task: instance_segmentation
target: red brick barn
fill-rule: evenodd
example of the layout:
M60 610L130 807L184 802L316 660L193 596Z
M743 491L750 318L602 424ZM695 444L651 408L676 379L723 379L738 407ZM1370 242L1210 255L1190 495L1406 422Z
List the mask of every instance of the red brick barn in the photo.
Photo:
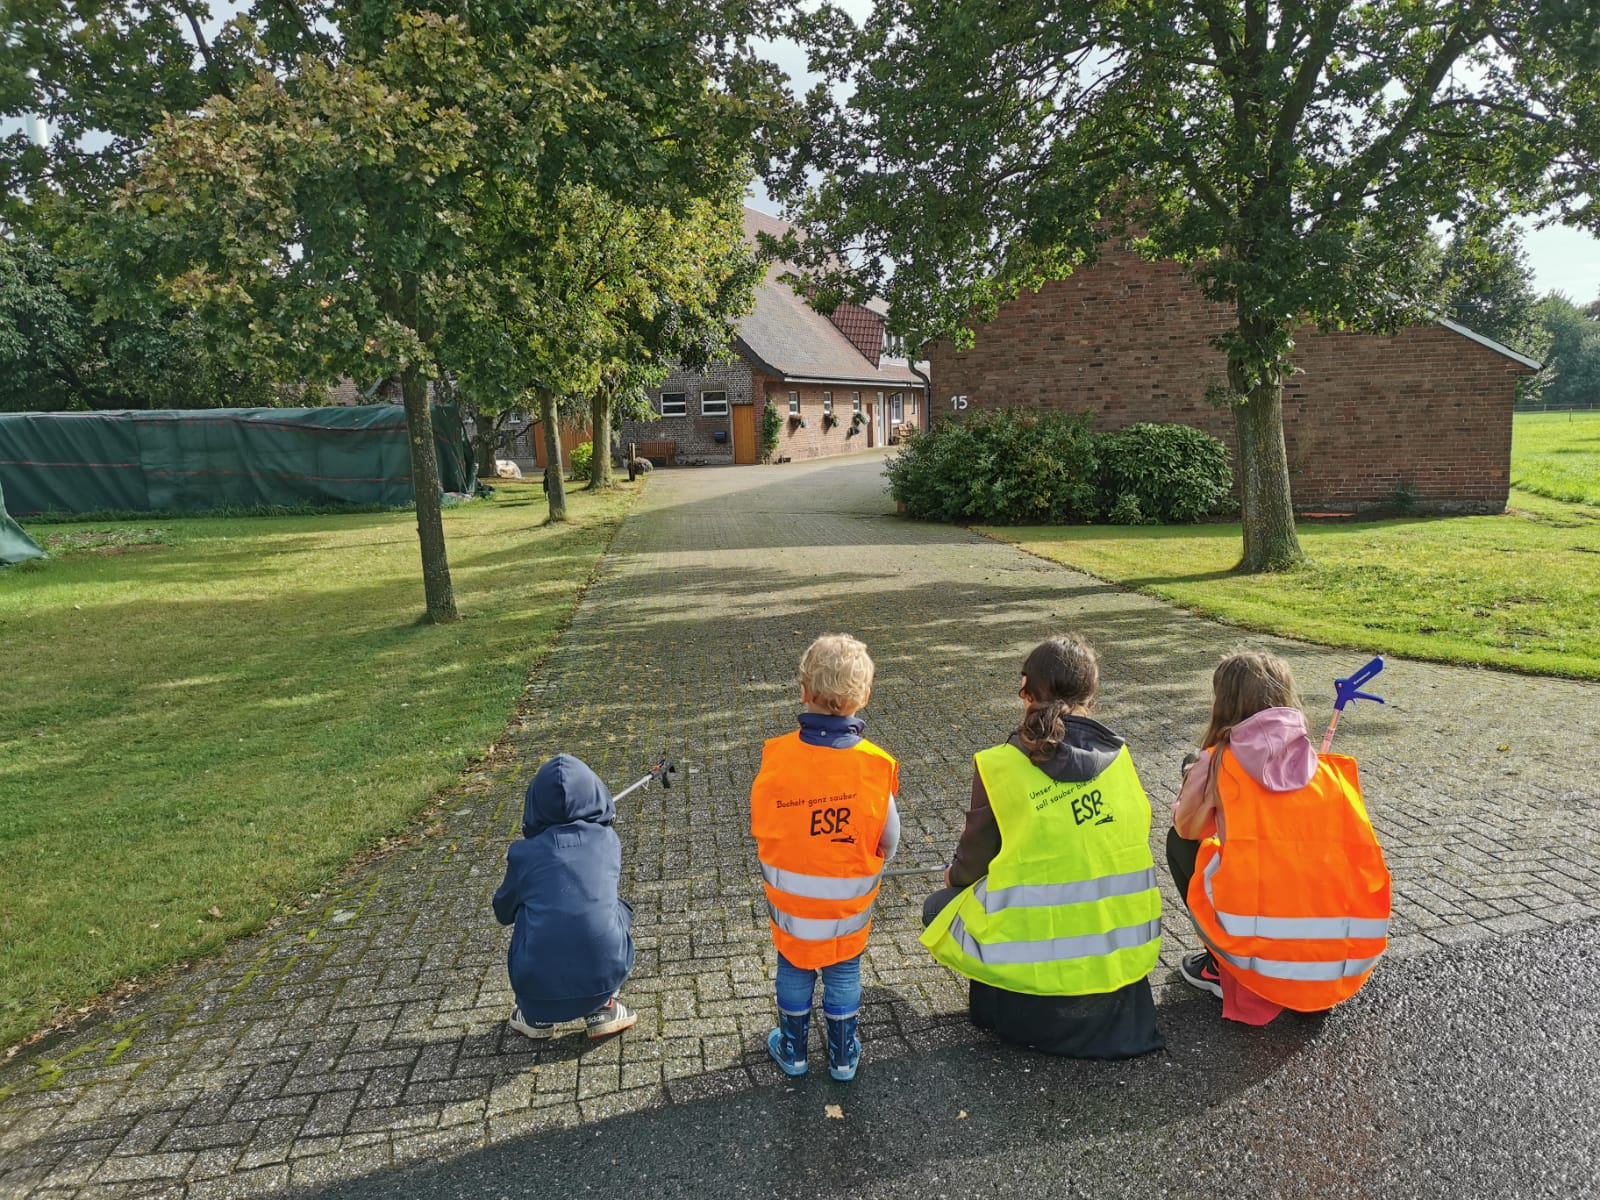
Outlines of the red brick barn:
M1472 513L1503 512L1508 494L1513 403L1518 379L1537 371L1538 363L1450 321L1406 328L1393 336L1301 330L1294 353L1295 372L1284 388L1285 437L1295 506L1300 511L1356 511L1413 502L1424 511ZM1146 261L1119 247L1107 247L1098 263L1004 306L995 320L977 330L974 348L957 353L948 343L930 346L931 410L936 420L965 409L1032 408L1094 413L1094 427L1108 430L1143 421L1186 423L1208 431L1235 449L1232 415L1207 403L1207 388L1226 382L1226 359L1209 342L1233 323L1230 308L1205 301L1175 263Z

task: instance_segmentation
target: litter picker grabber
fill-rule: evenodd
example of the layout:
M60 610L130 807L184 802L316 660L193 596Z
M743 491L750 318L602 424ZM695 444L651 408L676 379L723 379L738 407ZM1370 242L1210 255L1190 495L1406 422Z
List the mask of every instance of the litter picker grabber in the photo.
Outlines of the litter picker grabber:
M1335 679L1336 701L1332 718L1323 739L1320 752L1327 753L1338 725L1343 708L1352 700L1369 700L1384 704L1384 698L1358 690L1384 669L1384 659L1378 655L1349 677Z
M651 765L644 776L613 796L613 801L618 801L653 780L660 779L663 788L670 788L670 776L676 772L675 761L664 754L658 762Z
M947 869L944 864L934 866L912 867L886 870L880 873L880 878L902 877L938 873L942 873Z

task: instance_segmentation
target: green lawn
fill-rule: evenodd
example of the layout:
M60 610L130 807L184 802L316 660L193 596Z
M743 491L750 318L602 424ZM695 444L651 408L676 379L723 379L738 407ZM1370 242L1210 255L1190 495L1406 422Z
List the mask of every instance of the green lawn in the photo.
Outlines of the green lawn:
M1591 505L1600 505L1600 412L1575 413L1526 413L1515 416L1511 481L1514 488L1549 498Z
M1290 573L1257 576L1233 575L1241 544L1238 524L1167 527L1087 527L985 528L983 532L1072 567L1236 625L1352 649L1600 680L1600 414L1523 414L1516 417L1512 478L1535 487L1589 497L1589 503L1568 503L1517 489L1505 515L1300 525L1301 542L1311 561Z
M539 485L506 485L493 499L446 510L445 523L461 623L436 627L417 623L423 604L414 517L411 513L34 526L53 559L0 571L0 660L7 664L0 714L0 1043L7 1045L119 982L214 948L227 937L258 927L281 905L314 890L364 847L409 823L503 732L530 668L566 621L633 492L571 497L572 523L547 528Z

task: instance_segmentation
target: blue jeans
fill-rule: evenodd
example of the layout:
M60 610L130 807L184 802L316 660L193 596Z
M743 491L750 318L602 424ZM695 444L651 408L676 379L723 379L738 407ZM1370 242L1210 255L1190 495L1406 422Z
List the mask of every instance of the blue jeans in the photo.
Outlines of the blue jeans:
M824 996L824 1015L830 1019L840 1019L857 1016L861 1002L860 959L858 955L852 959L821 968ZM811 1011L817 971L795 967L779 952L777 960L776 991L777 1006L782 1013L795 1016L807 1014Z

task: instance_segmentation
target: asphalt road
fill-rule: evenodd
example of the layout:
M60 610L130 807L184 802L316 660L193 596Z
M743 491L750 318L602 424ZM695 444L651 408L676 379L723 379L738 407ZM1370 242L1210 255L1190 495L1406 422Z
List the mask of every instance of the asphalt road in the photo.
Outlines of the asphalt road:
M1600 1197L1600 922L1590 921L1384 964L1359 996L1324 1018L1285 1015L1261 1031L1222 1022L1211 997L1172 988L1160 1015L1169 1051L1122 1064L1058 1061L983 1042L877 1065L868 1058L854 1084L834 1084L814 1067L812 1077L722 1099L683 1104L499 1145L444 1162L385 1172L301 1196L332 1200L401 1196L427 1200L488 1200L501 1197L849 1197L884 1198L1246 1195L1256 1197Z

